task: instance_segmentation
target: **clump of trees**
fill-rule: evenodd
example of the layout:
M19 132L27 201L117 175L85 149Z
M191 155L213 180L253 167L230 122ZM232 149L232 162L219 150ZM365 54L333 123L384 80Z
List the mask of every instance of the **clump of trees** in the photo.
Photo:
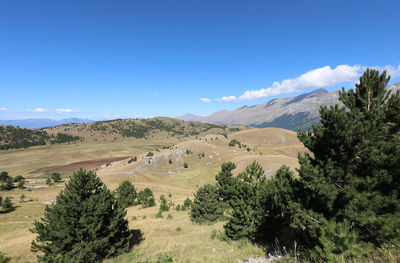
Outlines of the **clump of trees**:
M112 257L129 250L132 244L132 235L128 228L128 221L124 218L126 214L125 208L118 203L113 194L101 181L94 172L81 169L72 175L64 190L57 196L56 203L50 206L46 206L44 216L41 220L35 221L33 229L31 231L37 235L31 246L33 252L41 252L38 256L39 262L101 262L103 259Z
M196 198L205 191L201 187L196 195L191 214L193 221L199 220L221 214L217 208L212 209L207 213L200 214L201 209L196 203L203 202L202 207L214 207L216 199L229 217L225 229L226 235L233 239L247 238L256 242L273 244L277 238L280 244L289 244L296 241L304 246L312 260L327 262L348 261L361 257L370 251L400 239L400 114L400 91L393 94L386 88L389 78L386 73L368 69L361 77L355 90L341 91L338 96L344 106L320 107L321 123L313 126L312 131L299 132L298 137L312 154L304 154L298 156L300 167L296 177L288 167L282 166L271 180L265 180L264 172L257 163L253 163L237 177L233 177L231 172L236 166L230 162L223 165L221 171L217 176L217 187L207 186L208 190L207 198Z
M216 186L210 184L206 184L198 189L197 193L195 194L193 202L191 206L190 217L191 215L191 220L197 223L208 223L215 222L218 220L222 219L223 215L223 207L221 207L219 200L218 190Z
M238 147L241 147L241 142L235 139L233 139L229 142L229 146L233 146L238 145Z
M3 170L0 174L0 190L3 191L7 191L11 190L15 188L14 183L18 183L17 186L18 188L23 189L25 184L25 179L24 177L19 175L14 178L8 175L8 172L4 171Z

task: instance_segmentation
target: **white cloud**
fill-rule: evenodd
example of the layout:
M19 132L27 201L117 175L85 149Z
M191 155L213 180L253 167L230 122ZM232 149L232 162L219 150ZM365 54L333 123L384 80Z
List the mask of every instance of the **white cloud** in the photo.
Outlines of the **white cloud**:
M359 65L339 65L333 69L329 66L322 67L307 72L296 78L290 79L286 79L280 82L275 81L270 87L257 90L248 90L238 97L232 95L230 96L225 96L215 100L222 102L230 102L234 101L237 102L247 100L253 100L281 94L284 94L301 91L314 88L321 88L345 82L356 81L356 78L360 76L368 67ZM387 66L381 67L376 66L371 68L377 69L381 71L386 69L388 74L394 77L400 76L400 64L397 68L388 64Z
M200 98L200 100L206 103L210 103L212 101L208 98Z
M73 113L77 113L81 112L76 110L70 109L56 109L56 113L60 114L63 113L69 113L67 114Z
M0 111L6 111L9 110L5 107L0 107Z
M27 112L40 113L48 112L48 110L41 108L34 108L36 109L31 110L33 109L28 109Z

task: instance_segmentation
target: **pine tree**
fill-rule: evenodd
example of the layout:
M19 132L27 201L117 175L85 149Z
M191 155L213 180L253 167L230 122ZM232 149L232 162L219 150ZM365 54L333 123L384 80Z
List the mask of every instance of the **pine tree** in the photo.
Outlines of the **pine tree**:
M101 262L103 259L115 256L130 249L132 236L128 228L128 222L124 217L126 213L125 209L118 205L113 194L101 181L94 172L87 172L81 169L72 175L64 190L57 196L56 203L50 206L46 206L44 217L39 221L35 221L34 227L31 231L37 234L36 238L32 243L32 251L36 252L41 250L42 254L38 255L39 262Z
M3 209L3 212L7 213L11 211L15 210L14 204L12 203L11 198L7 196L2 202L1 204Z
M299 132L298 137L312 153L299 156L300 166L297 179L288 171L283 171L274 180L273 186L276 190L265 191L264 205L265 209L265 218L260 231L264 231L264 236L275 237L281 228L292 228L304 246L318 252L327 259L327 254L333 253L332 258L342 255L358 257L357 247L379 246L383 244L400 238L400 115L400 91L392 95L386 87L390 78L386 76L386 71L381 74L377 71L368 69L360 78L355 90L341 91L338 96L344 106L320 107L321 123L313 126L313 131ZM276 231L267 227L268 223L283 222ZM348 233L348 240L339 238L341 233ZM332 249L336 246L341 249Z
M248 166L247 166L244 172L240 173L234 183L229 186L235 188L235 195L231 197L230 206L232 210L228 223L224 226L226 234L231 238L236 240L243 238L248 238L254 240L256 236L256 232L262 218L262 210L263 208L260 201L261 191L266 183L266 179L262 167L255 161ZM229 165L231 167L235 166Z
M145 190L139 191L139 192L137 196L138 202L138 203L142 205L143 209L144 208L155 206L155 200L153 192L148 188L143 189Z
M236 164L232 162L226 162L228 163L223 163L221 167L221 171L216 175L216 178L219 195L221 199L225 204L229 205L229 204L233 198L233 197L237 195L235 188L235 180L236 180L233 176L232 171L236 168Z
M136 201L137 194L136 190L134 186L130 181L126 180L119 185L115 191L117 201L121 204L120 205L126 208L132 206L136 204L135 199Z
M218 199L219 199L218 191L216 186L210 184L206 184L198 189L195 195L195 197L191 207L190 216L191 214L191 220L197 223L211 223L216 221L222 218L223 214L223 209Z
M160 209L158 209L162 212L167 211L169 211L169 206L167 205L167 201L165 197L163 196L165 195L161 195L160 198Z

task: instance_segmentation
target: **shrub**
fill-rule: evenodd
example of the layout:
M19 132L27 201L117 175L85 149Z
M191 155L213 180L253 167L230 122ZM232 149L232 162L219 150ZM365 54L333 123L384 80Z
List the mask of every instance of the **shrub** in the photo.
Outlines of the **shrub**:
M14 188L13 179L11 177L7 177L4 182L0 185L0 190L4 191L8 191L13 189Z
M9 263L11 260L11 258L7 256L2 252L0 250L0 263Z
M12 211L15 210L14 204L12 203L11 199L12 198L7 196L4 200L2 200L1 204L2 208L2 212L3 212L7 213Z
M169 159L169 164L172 164L173 163L172 159Z
M150 157L154 155L153 152L147 152L149 153L145 156Z
M187 197L184 202L181 208L182 210L183 211L191 208L193 202Z
M165 199L164 195L161 195L160 198L160 209L158 209L162 212L165 211L169 211L169 207L170 208L167 204L167 200Z
M156 263L173 263L173 259L171 250L166 252L157 254L157 259Z
M177 232L181 232L182 230L182 228L181 227L177 227L176 230Z
M159 210L156 215L155 218L163 218L162 213L162 212L163 211Z
M26 180L25 179L23 176L19 175L14 178L14 182L18 182Z
M223 214L223 210L219 201L218 200L218 191L215 185L207 184L198 189L193 202L190 213L191 217L191 220L197 223L211 223L216 221L222 218Z
M130 181L126 180L120 183L120 184L115 191L116 198L119 203L124 207L129 207L135 205L136 203L135 201L137 197L137 193L135 187Z
M60 174L58 173L54 173L51 175L51 179L56 183L60 183L62 181L61 178Z
M19 181L18 185L16 186L20 189L24 189L25 182L23 181Z
M39 261L46 262L101 262L103 259L112 257L128 250L131 246L132 235L128 228L128 221L125 219L126 211L123 207L119 206L110 190L104 185L94 172L87 172L81 169L72 175L64 190L57 196L56 203L50 206L46 206L44 216L41 220L34 222L34 227L31 231L37 235L36 239L32 242L32 251L36 252L41 251L38 257Z
M183 166L184 168L188 168L188 164L185 162Z
M144 208L155 206L155 200L153 192L148 188L143 189L145 190L139 191L139 192L137 196L138 200L138 204L142 204L140 205Z

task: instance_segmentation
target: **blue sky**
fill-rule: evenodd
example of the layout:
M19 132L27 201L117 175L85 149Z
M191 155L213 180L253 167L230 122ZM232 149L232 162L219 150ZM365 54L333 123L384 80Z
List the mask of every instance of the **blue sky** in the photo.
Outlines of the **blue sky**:
M394 77L392 82L400 81L400 38L399 1L220 1L195 0L119 1L6 0L0 3L0 119L39 118L62 118L77 117L95 119L126 117L178 116L188 112L196 114L209 114L216 111L261 103L273 98L297 94L323 86L330 90L343 86L350 87L366 67L388 68Z

